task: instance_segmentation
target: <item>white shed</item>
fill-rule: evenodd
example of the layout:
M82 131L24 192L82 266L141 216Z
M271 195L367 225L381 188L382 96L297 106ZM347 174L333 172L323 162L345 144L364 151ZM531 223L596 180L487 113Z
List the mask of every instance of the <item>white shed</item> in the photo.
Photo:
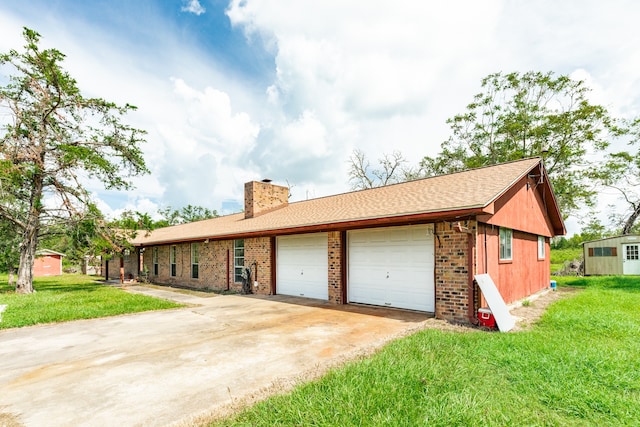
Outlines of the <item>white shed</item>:
M591 241L583 243L584 265L584 275L640 275L640 235L623 235Z

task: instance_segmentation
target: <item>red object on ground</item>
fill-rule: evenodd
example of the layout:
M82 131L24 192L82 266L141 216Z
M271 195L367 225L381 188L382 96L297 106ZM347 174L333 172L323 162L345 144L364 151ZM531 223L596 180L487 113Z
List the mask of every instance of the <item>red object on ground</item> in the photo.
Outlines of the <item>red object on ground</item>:
M492 312L489 308L478 308L478 318L480 326L495 329L496 327L496 322Z

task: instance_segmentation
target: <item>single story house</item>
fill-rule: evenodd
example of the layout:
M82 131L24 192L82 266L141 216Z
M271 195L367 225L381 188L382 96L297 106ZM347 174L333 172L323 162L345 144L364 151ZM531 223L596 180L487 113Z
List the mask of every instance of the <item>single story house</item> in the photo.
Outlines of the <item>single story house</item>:
M33 267L33 274L35 277L50 276L57 276L62 275L62 258L66 255L55 251L47 249L43 249L36 252Z
M132 242L140 256L129 258L139 264L130 268L148 272L149 280L155 283L224 290L241 289L244 270L250 268L252 292L265 295L281 294L320 299L335 304L355 303L422 311L448 321L476 323L476 311L483 302L474 274L489 273L507 304L549 287L550 271L549 246L551 237L565 234L565 227L541 158L531 158L517 161L381 187L290 203L288 188L266 181L246 183L244 190L245 212L155 230L149 233L139 233Z
M612 237L586 242L583 243L584 275L640 275L640 236L636 235L621 235L623 236Z

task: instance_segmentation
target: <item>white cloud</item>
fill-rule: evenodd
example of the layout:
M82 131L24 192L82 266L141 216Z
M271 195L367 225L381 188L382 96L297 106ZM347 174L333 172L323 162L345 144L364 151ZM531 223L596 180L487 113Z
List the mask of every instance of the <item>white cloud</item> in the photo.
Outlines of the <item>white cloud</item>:
M185 0L181 9L181 11L186 12L192 13L196 15L200 15L206 12L206 10L199 2L199 0Z
M218 210L223 199L241 199L244 181L269 177L280 183L291 182L295 197L320 196L348 190L347 159L354 148L363 149L372 160L398 149L415 162L425 155L435 155L449 133L446 119L463 112L487 74L499 71L551 71L583 79L593 88L591 99L628 118L640 115L640 82L635 74L640 65L640 33L636 29L640 4L632 0L614 0L605 3L595 0L519 2L496 0L485 2L458 0L450 2L361 2L294 0L231 0L226 12L234 28L246 34L249 46L258 49L265 45L274 58L274 69L250 82L240 81L235 70L222 66L214 43L200 50L192 38L181 38L185 29L164 17L148 17L129 34L73 16L42 13L36 6L20 6L28 11L19 17L0 11L0 26L6 34L0 41L2 51L23 44L19 36L23 24L39 29L47 46L55 46L65 53L69 70L87 94L136 105L140 109L128 117L133 124L149 131L143 150L153 176L139 179L135 196L100 192L113 208L144 205L144 199L160 205L198 204ZM198 0L181 2L184 12L205 13ZM146 38L142 46L136 37L142 32ZM214 4L210 3L208 16L214 16Z

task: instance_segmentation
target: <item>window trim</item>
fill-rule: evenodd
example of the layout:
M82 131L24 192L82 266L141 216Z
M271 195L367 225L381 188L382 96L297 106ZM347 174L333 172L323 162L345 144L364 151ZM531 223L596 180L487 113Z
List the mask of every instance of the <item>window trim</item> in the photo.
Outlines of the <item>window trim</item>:
M198 265L199 259L199 246L197 242L193 242L195 243L191 243L191 278L194 279L198 279L199 277L199 263Z
M234 283L242 283L242 269L244 268L245 254L245 239L235 239L233 245L234 274ZM238 254L241 249L242 254L240 257Z
M176 277L177 275L176 255L177 249L176 245L171 245L170 248L170 261L169 259L170 267L170 276L172 277Z
M538 235L538 260L544 260L546 257L546 238L543 236Z
M503 227L499 227L499 262L509 262L513 261L513 230L509 228ZM508 243L505 239L503 242L503 231L505 235L504 239L508 238ZM508 249L508 254L504 253Z

